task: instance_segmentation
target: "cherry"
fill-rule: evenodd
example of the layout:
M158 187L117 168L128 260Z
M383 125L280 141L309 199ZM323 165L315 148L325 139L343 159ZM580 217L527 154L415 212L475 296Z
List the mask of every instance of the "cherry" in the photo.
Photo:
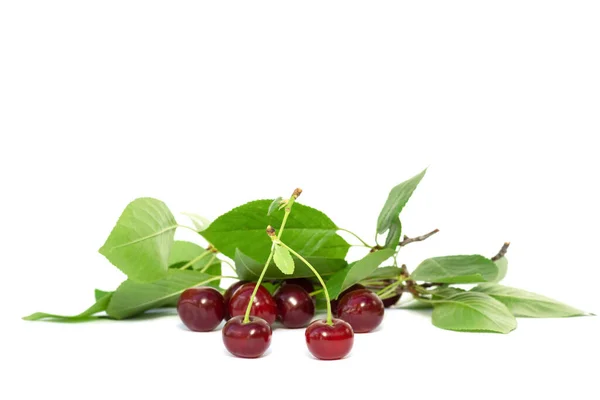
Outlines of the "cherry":
M331 307L332 313L335 317L337 314L338 306L339 302L346 294L356 290L365 289L364 285L358 284L354 284L345 290L341 292L337 299L332 300L331 303Z
M223 296L224 297L225 311L225 319L228 320L232 317L229 314L229 303L231 299L231 298L237 289L246 283L248 283L248 281L238 281L230 286L225 292Z
M400 300L401 296L401 294L398 294L393 296L382 300L385 309L393 306L394 305Z
M371 331L381 324L384 314L384 306L382 300L374 293L367 289L361 289L347 294L339 300L338 311L338 317L349 323L356 333L365 333Z
M311 280L306 278L295 278L291 279L288 279L283 281L282 286L284 285L291 284L297 285L303 288L306 292L310 293L314 292L314 286Z
M307 327L305 334L307 346L312 355L321 360L336 360L345 357L352 350L354 339L354 334L351 326L345 321L338 319L333 319L333 325L328 325L325 320L316 320Z
M204 332L211 331L217 327L223 319L225 314L225 309L223 297L216 289L209 287L196 287L185 290L181 295L178 301L177 310L180 318L187 328L193 331Z
M260 286L253 300L250 315L261 318L271 325L275 321L277 312L277 306L274 300L266 288ZM245 315L247 307L256 284L252 282L241 285L233 294L229 302L229 315L232 317Z
M243 322L244 317L240 315L231 318L224 326L222 332L223 341L228 351L235 356L243 358L257 358L264 354L270 345L272 335L272 331L269 323L262 318L251 316L248 323Z
M315 308L313 300L307 291L298 285L288 283L279 288L273 296L277 305L277 316L284 326L288 328L298 328L305 327L311 320L314 316L315 312Z

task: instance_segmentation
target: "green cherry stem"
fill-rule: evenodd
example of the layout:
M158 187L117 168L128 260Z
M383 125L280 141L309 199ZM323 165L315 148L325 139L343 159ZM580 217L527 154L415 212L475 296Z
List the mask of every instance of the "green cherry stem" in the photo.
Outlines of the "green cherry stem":
M273 257L274 253L274 245L268 258L256 284L249 300L243 322L245 324L250 322L249 318L254 299L265 275L269 265Z
M183 270L184 270L188 268L208 255L212 253L208 251L205 251L205 252L198 256L193 259L178 269Z
M302 192L302 189L298 188L296 188L287 203L285 208L285 212L277 237L278 240L281 239L283 232L293 205L298 197Z
M284 230L285 226L293 205L298 197L302 192L302 189L296 188L287 203L283 220L276 238L275 237L275 230L270 226L267 227L267 233L273 241L271 251L268 258L251 295L248 303L243 321L244 324L250 322L249 320L250 314L254 299L262 282L271 261L274 255L275 247L275 240L279 240Z
M292 254L302 261L315 275L319 281L323 288L323 292L324 292L327 304L327 323L330 327L333 325L332 316L331 306L329 294L326 286L323 280L315 268L302 256L298 253L282 242L279 242L280 245L288 250Z
M394 292L395 288L401 285L406 279L407 278L400 277L397 281L387 286L376 293L379 297L383 297L388 296Z
M341 228L337 228L338 231L342 231L350 234L360 241L364 247L368 247L370 248L375 247L370 245L356 234L353 232L349 230Z
M215 260L216 258L216 254L213 253L212 257L211 257L206 265L199 271L202 273L206 272L206 271L211 265Z

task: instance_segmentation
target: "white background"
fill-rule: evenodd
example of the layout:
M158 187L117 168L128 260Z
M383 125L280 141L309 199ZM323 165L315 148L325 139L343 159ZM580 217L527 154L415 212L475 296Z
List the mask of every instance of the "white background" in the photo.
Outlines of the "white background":
M519 329L508 335L455 333L432 327L428 314L397 310L388 312L381 330L357 337L351 357L339 362L317 362L307 355L302 330L275 330L270 354L258 360L239 360L226 355L219 333L195 334L183 330L176 316L135 321L70 324L21 322L20 317L36 311L76 314L92 303L94 287L111 290L124 276L97 253L125 205L138 196L162 198L175 211L192 211L213 218L248 200L288 195L298 185L305 190L300 201L325 211L335 222L372 242L376 219L391 187L430 165L429 172L402 214L406 234L417 235L438 227L442 231L428 241L405 248L401 260L412 267L425 257L465 253L495 254L504 240L510 240L508 284L551 296L585 310L598 313L599 148L594 142L600 132L600 5L594 1L439 1L167 2L3 1L0 6L0 142L2 277L1 398L218 398L241 395L245 398L353 398L363 394L378 398L455 398L595 397L600 326L595 317L548 320L519 319Z

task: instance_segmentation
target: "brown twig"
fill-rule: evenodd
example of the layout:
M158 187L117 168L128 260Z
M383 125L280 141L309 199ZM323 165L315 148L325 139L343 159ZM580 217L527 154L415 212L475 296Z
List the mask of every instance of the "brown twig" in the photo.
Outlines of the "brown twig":
M405 235L403 239L399 244L400 247L406 246L408 244L415 242L423 241L435 234L439 232L439 228L434 230L424 235L418 236L413 238L409 238L409 237Z
M510 242L505 242L497 254L491 258L492 261L496 261L500 259L505 256L510 245Z

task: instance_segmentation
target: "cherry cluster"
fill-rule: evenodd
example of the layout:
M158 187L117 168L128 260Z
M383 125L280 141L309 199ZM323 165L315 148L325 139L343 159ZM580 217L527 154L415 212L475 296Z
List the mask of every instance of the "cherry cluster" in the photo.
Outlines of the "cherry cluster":
M343 358L352 350L354 339L354 333L364 333L372 331L381 324L384 314L384 307L392 305L399 299L390 298L383 301L372 291L359 284L354 285L341 293L338 300L332 300L330 304L332 312L337 318L312 321L315 315L315 300L310 294L314 292L313 284L309 279L297 278L283 281L272 297L262 284L251 298L257 283L240 281L230 286L223 295L216 289L209 287L198 287L185 290L180 297L177 307L178 313L183 323L192 331L204 332L214 330L223 319L228 320L221 331L225 346L230 353L238 357L247 358L256 358L262 356L269 347L272 336L272 326L277 319L285 328L301 328L306 327L305 336L308 349L316 358L324 360L334 360ZM249 318L244 319L250 301L252 301Z

